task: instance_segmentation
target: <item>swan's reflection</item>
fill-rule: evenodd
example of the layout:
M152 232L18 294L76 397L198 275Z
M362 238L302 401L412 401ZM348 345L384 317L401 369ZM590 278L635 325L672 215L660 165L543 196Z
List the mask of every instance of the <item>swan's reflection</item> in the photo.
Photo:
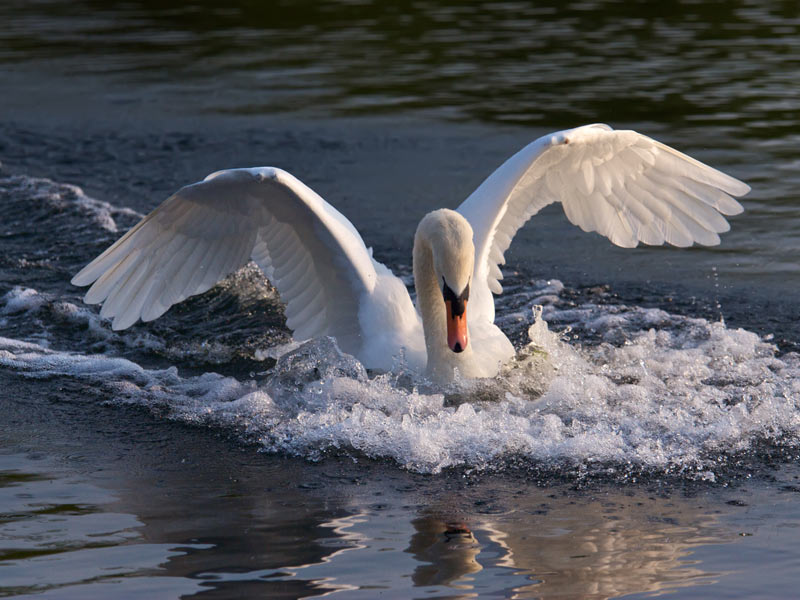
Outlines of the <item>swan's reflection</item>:
M703 571L691 557L694 548L704 544L718 543L732 539L732 535L723 531L709 511L687 499L665 499L608 494L601 500L575 500L526 503L507 514L490 518L477 515L459 532L457 542L452 544L452 525L432 511L414 520L415 533L407 550L422 564L414 571L413 580L417 586L446 585L464 590L482 591L481 570L517 581L508 591L514 598L611 598L633 593L653 593L681 587L713 583L720 574Z
M598 504L576 506L576 513L556 515L555 521L541 522L531 527L509 527L502 523L487 523L483 527L490 539L504 547L508 552L498 564L535 576L537 583L517 589L518 596L608 598L633 593L655 592L678 587L713 583L719 574L704 572L691 559L692 549L702 544L720 540L718 533L712 534L714 523L708 516L689 509L677 519L657 517L663 506L649 506L645 511L629 505L608 511Z
M441 489L441 480L395 481L396 475L386 476L379 467L351 466L337 474L327 468L311 469L298 463L257 459L252 466L217 458L211 470L206 462L202 479L195 482L190 469L180 468L169 475L173 491L157 506L149 498L134 511L145 524L141 531L151 541L192 541L214 544L214 549L173 557L163 567L169 575L203 580L211 596L213 590L259 594L288 590L297 597L342 594L349 598L374 598L377 590L390 591L398 597L468 597L491 595L519 598L609 598L636 593L658 593L681 587L713 583L721 573L708 572L691 556L695 548L736 538L718 522L721 502L688 498L676 493L668 499L649 495L643 489L609 490L593 497L574 493L563 488L549 489L514 482L512 490L488 480L456 492ZM362 479L354 489L351 476L371 472L372 480ZM183 516L164 523L164 514ZM128 503L138 494L127 494Z
M458 581L468 575L480 571L482 568L476 558L480 551L480 545L470 530L461 523L446 523L435 515L424 515L412 521L415 532L412 536L407 551L421 564L413 571L412 580L416 586L449 585L459 588L469 587Z

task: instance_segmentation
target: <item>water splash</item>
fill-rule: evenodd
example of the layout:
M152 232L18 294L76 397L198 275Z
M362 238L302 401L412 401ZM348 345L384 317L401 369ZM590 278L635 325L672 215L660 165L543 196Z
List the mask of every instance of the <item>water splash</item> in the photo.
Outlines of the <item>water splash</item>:
M454 467L488 471L521 464L556 470L598 468L613 476L634 469L712 479L732 452L746 452L759 442L778 443L800 439L800 356L789 354L777 358L774 347L749 331L728 329L721 323L672 315L662 310L586 304L576 308L536 307L528 333L530 341L496 379L459 380L442 389L409 373L368 374L357 360L341 351L330 337L311 341L280 355L274 367L246 380L209 373L184 377L176 368L149 370L123 358L66 353L7 339L0 340L0 364L27 377L71 376L101 386L109 402L144 406L167 418L233 432L267 452L289 453L317 461L330 452L389 459L404 468L427 474ZM556 320L574 322L577 330L593 330L600 343L579 345L550 330L542 315L549 314Z

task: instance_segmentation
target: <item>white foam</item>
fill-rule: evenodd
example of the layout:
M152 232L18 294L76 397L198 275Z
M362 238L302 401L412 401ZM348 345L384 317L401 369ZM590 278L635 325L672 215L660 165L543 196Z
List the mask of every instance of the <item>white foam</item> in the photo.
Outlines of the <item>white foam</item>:
M140 219L143 215L131 209L117 207L107 202L97 200L86 195L80 187L74 185L55 182L49 179L33 177L22 175L12 175L0 178L0 189L9 191L16 196L45 203L57 208L72 206L91 217L96 224L110 232L118 232L115 218L123 215Z
M14 314L22 312L34 312L40 308L47 300L36 290L31 288L24 288L19 286L15 286L0 299L0 313L5 314Z
M80 330L83 341L92 344L100 343L102 351L110 351L113 346L151 351L176 360L192 358L214 363L225 363L243 349L215 340L185 341L167 341L150 328L141 328L124 332L116 332L111 329L111 320L100 317L97 308L60 299L52 294L43 293L31 288L17 286L0 297L0 315L9 315L8 319L0 320L5 329L14 318L25 321L29 330L34 326L39 330L34 334L30 334L30 339L48 347L53 335L52 326L56 324ZM230 278L237 286L237 297L244 297L248 294L263 293L263 282L246 280L245 275L258 267L250 266ZM254 359L276 358L281 354L297 347L297 343L291 343L266 349L253 349Z
M42 328L34 337L39 344L47 345L51 337L50 329L54 322L76 327L84 331L84 340L91 342L100 342L115 343L125 347L146 349L163 353L167 350L164 341L146 331L133 334L120 335L110 329L110 320L101 318L96 309L57 299L51 294L42 293L35 289L16 286L0 298L0 314L26 319L29 324L34 321ZM8 327L8 318L4 325Z
M292 341L267 348L259 348L255 350L254 356L255 360L263 361L271 358L276 360L286 354L295 350L301 346L301 342Z
M285 452L317 460L329 451L360 452L374 458L390 459L405 468L431 474L456 465L476 469L500 468L512 462L554 467L603 465L608 471L624 473L629 467L713 479L730 452L745 451L759 441L800 440L800 357L793 354L775 358L775 347L748 331L726 328L723 324L673 315L659 309L588 305L563 311L551 305L544 310L559 322L573 322L617 342L583 347L563 342L564 333L553 334L540 317L530 329L532 342L496 380L462 381L442 390L401 373L369 377L355 359L341 352L330 338L282 348L272 354L279 360L267 379L241 381L211 373L196 377L182 377L176 369L148 370L126 359L51 351L40 346L0 338L0 363L28 377L69 376L101 386L111 401L144 405L169 418L232 430L269 452Z

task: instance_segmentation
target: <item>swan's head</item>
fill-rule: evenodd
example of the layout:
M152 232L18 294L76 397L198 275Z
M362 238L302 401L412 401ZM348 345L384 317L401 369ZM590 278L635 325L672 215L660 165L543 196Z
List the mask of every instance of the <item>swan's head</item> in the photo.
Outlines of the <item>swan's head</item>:
M422 235L430 246L434 273L441 292L441 301L445 305L447 328L447 343L451 350L458 353L464 351L468 345L467 308L474 263L473 231L468 221L457 212L447 209L441 209L428 214L422 221L418 230L418 235Z

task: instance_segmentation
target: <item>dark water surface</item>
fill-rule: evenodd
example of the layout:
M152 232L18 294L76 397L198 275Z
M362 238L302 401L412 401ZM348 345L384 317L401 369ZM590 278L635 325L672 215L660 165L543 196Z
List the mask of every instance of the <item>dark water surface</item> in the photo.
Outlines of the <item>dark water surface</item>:
M796 594L799 554L800 328L798 317L800 190L800 12L792 2L225 2L8 2L0 4L0 567L0 595L48 598L306 597L327 594L343 598L581 598L646 597L665 591L676 597L791 597ZM754 188L717 248L621 250L568 224L559 207L547 208L522 230L509 251L506 292L498 302L498 321L520 347L526 342L532 304L542 304L562 363L547 385L521 368L483 387L412 391L399 379L359 378L323 344L313 347L313 362L288 372L274 349L289 340L278 296L250 269L149 323L115 334L69 283L71 275L171 192L220 168L273 164L295 173L350 218L381 261L407 276L415 223L432 208L457 205L505 158L542 133L595 121L640 130L748 182Z
M783 134L796 123L797 97L792 84L799 62L798 10L793 2L591 2L448 2L286 1L190 2L133 0L122 2L40 0L36 2L9 1L3 4L0 60L8 71L22 75L34 69L71 83L67 95L79 93L76 84L86 83L110 102L157 105L172 112L223 112L248 115L303 110L319 116L424 113L437 118L561 128L598 120L693 126L712 125L752 140Z

